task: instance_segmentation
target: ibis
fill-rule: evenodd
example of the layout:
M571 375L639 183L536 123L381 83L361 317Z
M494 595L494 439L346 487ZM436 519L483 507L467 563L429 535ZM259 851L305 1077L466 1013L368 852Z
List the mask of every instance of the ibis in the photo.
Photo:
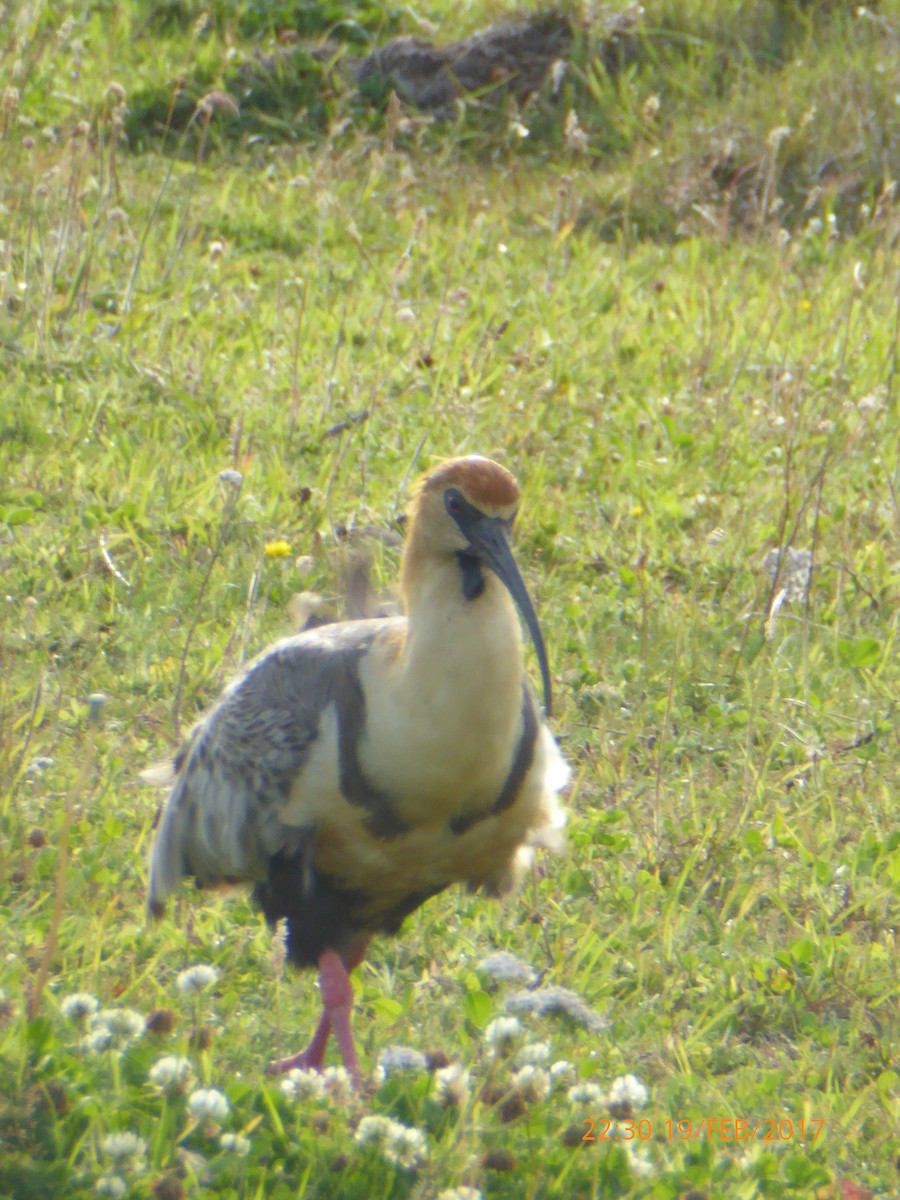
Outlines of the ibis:
M349 974L362 960L372 935L395 933L418 906L456 882L492 895L507 893L538 845L560 848L564 818L558 798L569 772L545 719L551 712L550 670L539 623L509 545L520 494L514 475L492 460L472 455L443 462L423 476L412 500L401 564L402 616L334 623L279 641L251 662L193 729L171 763L172 785L158 825L150 858L148 910L156 918L183 878L193 877L198 887L246 881L269 924L283 922L287 959L297 967L318 967L323 1012L308 1047L269 1066L271 1072L323 1067L327 1041L333 1032L345 1067L357 1079L359 1065L351 1028L352 989ZM517 609L533 643L543 685L545 714L541 715L526 674Z

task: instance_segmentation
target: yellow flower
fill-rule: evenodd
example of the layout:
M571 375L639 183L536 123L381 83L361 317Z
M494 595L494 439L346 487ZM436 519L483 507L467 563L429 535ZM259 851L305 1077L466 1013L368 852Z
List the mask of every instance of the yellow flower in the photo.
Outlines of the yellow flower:
M291 553L291 548L289 543L283 539L278 539L265 543L264 552L267 558L281 558L288 557Z

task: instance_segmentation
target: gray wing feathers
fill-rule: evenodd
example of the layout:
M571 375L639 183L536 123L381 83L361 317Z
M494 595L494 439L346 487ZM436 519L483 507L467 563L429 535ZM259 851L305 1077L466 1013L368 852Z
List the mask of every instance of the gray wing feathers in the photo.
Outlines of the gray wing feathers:
M278 643L248 666L246 672L229 686L216 707L201 720L174 761L178 772L164 810L151 852L148 908L153 915L161 912L165 900L185 876L194 875L200 883L265 879L269 859L283 844L285 832L277 816L320 730L321 721L346 676L377 632L393 622L376 620L352 622L324 627Z

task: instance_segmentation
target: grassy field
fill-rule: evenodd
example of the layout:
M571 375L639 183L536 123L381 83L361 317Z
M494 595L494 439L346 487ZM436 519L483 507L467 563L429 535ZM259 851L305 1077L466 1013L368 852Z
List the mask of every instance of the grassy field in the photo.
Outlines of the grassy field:
M235 89L235 66L271 50L284 26L358 47L432 27L442 39L468 33L505 10L437 1L429 8L150 5L11 1L2 10L0 149L0 569L0 1197L113 1196L448 1200L593 1197L859 1200L894 1195L900 1182L897 929L900 874L898 715L898 237L900 4L648 1L612 68L595 51L609 11L571 12L578 31L563 85L522 109L485 96L442 123L361 96L311 57L290 88L232 108L215 100L176 128L172 90ZM283 976L271 935L246 902L186 894L157 928L144 924L145 862L158 795L138 782L246 658L289 629L312 591L340 610L349 561L366 554L377 592L392 593L409 481L439 456L475 452L503 460L524 488L516 551L541 616L556 681L555 729L573 769L568 853L542 861L517 898L497 905L453 891L427 904L359 970L357 1029L368 1082L350 1098L338 1077L285 1089L262 1074L276 1047L298 1048L318 1011L313 979ZM567 1013L523 1011L503 1039L515 997L552 1007L556 987ZM522 980L499 979L495 952L515 954Z

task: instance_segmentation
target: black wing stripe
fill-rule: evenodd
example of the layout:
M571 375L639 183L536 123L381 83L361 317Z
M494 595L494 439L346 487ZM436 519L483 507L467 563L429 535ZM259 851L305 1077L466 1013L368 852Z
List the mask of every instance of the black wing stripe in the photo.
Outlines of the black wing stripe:
M538 720L534 702L527 685L523 683L523 731L511 767L498 798L486 813L460 816L453 819L450 823L451 832L458 836L466 832L479 821L503 812L513 804L518 796L525 778L533 763L538 731Z

